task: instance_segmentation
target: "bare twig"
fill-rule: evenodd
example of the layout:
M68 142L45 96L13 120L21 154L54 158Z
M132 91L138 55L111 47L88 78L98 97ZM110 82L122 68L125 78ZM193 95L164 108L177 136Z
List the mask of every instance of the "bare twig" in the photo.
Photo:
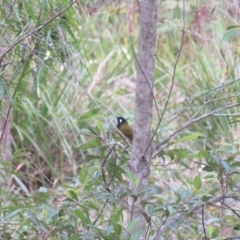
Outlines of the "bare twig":
M165 231L167 230L168 226L179 221L179 219L183 219L188 217L189 214L191 214L204 206L212 205L217 202L221 202L224 199L233 199L239 201L240 201L240 196L226 195L218 195L213 197L206 202L204 203L196 204L190 212L188 212L188 216L185 212L179 213L179 212L175 214L168 218L164 225L161 226L157 232L157 234L152 238L155 239L159 239L158 237L162 236Z
M222 201L220 201L221 203L222 204L232 211L240 220L240 214L236 213L238 212L232 208Z
M232 108L240 105L240 103L235 103L233 104L224 106L214 110L209 113L204 114L201 116L197 118L193 119L191 119L184 124L178 129L169 136L164 139L155 147L156 153L153 154L152 158L156 157L165 147L165 144L169 142L171 140L179 133L188 127L195 123L200 121L205 118L212 116L219 113L219 112ZM160 148L159 150L157 149Z
M1 68L1 63L6 54L10 51L19 43L29 36L45 27L47 25L51 22L69 9L72 5L76 3L76 1L73 1L69 6L62 11L51 18L42 25L38 27L21 37L17 40L11 44L1 53L0 58L0 66ZM7 123L12 106L13 105L10 105L7 112L6 116L6 120L5 120L1 136L0 138L0 142L2 142L3 137ZM18 83L13 95L12 99L14 99L20 84L25 72L27 65L27 63L24 67L24 68ZM29 57L29 60L32 56L32 53Z
M111 183L111 180L110 183L107 183L105 175L104 168L108 158L109 158L110 155L113 150L114 152L116 144L113 144L115 145L111 148L103 162L101 167L102 171L103 180L107 191L110 192L112 191L109 189L109 187ZM117 157L116 155L115 162L116 164L116 159Z
M207 239L206 228L205 229L204 215L204 206L202 206L202 223L204 235L206 240Z
M2 142L6 127L9 119L10 113L12 106L12 104L10 104L8 108L5 121L3 126L2 133L0 138L0 142ZM16 94L18 90L23 77L24 77L26 68L27 68L28 64L26 63L25 62L25 67L24 65L22 73L19 79L16 87L13 94L12 99L13 101L15 98ZM32 53L29 57L29 60L32 56Z
M213 114L214 117L240 117L240 114Z
M152 135L151 140L148 145L145 152L146 153L152 142L158 130L159 126L160 126L166 110L170 99L175 81L176 72L177 68L180 58L182 52L185 35L185 1L183 0L183 22L182 37L181 42L176 61L174 65L172 77L171 75L167 70L167 72L171 78L171 84L167 98L166 103L165 102L164 108L160 117L159 112L158 108L157 108L158 118L159 120L155 129L155 130ZM154 102L156 102L155 98L154 97ZM157 106L156 103L154 104Z
M97 218L96 218L92 224L93 225L95 225L97 221L98 221L102 214L109 200L110 199L107 199L103 206L101 211Z
M8 53L18 44L26 38L30 36L34 33L41 30L42 29L54 20L65 12L78 1L76 0L74 1L72 1L69 6L54 16L48 20L42 25L38 27L27 33L26 33L22 36L21 36L15 41L6 48L0 55L0 66L3 59L6 55Z
M179 49L176 61L174 65L172 77L169 72L169 74L172 80L170 88L165 105L160 118L155 131L153 135L153 137L154 137L160 125L163 118L169 102L172 92L175 81L177 67L179 62L183 47L184 40L185 36L185 1L183 1L183 21L182 36L181 40L180 49Z

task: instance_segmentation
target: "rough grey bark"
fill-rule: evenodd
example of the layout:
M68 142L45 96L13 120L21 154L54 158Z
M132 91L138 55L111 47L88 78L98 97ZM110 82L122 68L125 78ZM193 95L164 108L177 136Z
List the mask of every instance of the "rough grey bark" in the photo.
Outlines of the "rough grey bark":
M150 163L152 151L151 144L152 109L153 103L154 70L156 47L157 17L157 0L139 0L140 8L140 32L138 49L137 66L136 94L135 105L134 129L133 152L132 150L131 168L135 176L139 177L140 181L136 189L133 189L136 193L148 184L148 180L150 172ZM141 196L139 196L135 202L131 198L128 203L131 207L131 220L138 219L139 223L137 228L142 230L142 237L145 237L146 217L145 212L141 205Z

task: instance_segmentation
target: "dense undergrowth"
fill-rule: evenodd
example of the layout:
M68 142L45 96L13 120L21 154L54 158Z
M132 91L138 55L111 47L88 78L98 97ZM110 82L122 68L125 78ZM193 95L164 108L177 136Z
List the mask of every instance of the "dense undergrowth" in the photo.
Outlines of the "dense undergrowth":
M49 20L70 5L67 1L20 1L13 3L2 2L0 10L3 17L1 23L1 51L29 32L49 21L42 29L34 32L12 47L1 63L3 67L0 74L1 104L2 116L12 116L11 133L12 142L11 149L13 155L10 161L1 160L1 218L0 239L138 239L138 231L129 234L136 224L134 220L127 224L127 196L133 195L127 184L136 184L138 179L134 177L128 166L130 158L124 142L119 138L113 125L116 124L115 115L125 117L133 125L137 49L139 24L138 20L139 14L137 1L128 5L124 2L109 2L104 4L97 2L78 2L57 18ZM220 239L239 235L239 196L235 190L239 181L239 129L238 125L239 79L239 55L238 36L223 42L222 38L229 26L236 25L239 18L239 6L229 1L217 2L187 1L184 14L186 19L185 36L182 42L183 3L176 1L164 1L159 4L158 37L156 53L153 130L155 130L161 113L164 109L170 90L174 68L181 44L183 44L181 55L177 66L172 93L160 126L153 141L159 142L171 134L191 119L201 118L205 114L212 113L184 129L169 142L164 155L152 159L152 170L149 184L141 193L146 199L143 203L144 215L149 223L147 239L151 239L171 216L180 213L188 213L187 217L179 222L172 223L164 233L165 239ZM12 111L9 115L5 114L10 106Z

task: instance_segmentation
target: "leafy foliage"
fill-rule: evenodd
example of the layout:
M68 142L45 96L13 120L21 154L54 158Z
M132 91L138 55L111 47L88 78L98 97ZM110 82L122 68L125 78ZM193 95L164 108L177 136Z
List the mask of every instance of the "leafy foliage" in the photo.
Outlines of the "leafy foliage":
M183 51L178 64L173 91L155 140L159 142L183 126L189 119L194 120L217 109L222 110L199 120L180 131L174 140L170 139L164 150L164 154L152 159L152 170L149 184L138 193L132 192L128 184L137 185L139 179L134 176L129 168L130 154L131 150L116 136L114 115L121 115L132 120L134 111L135 65L139 25L137 5L127 6L123 3L115 2L101 4L91 1L73 2L59 1L17 1L11 5L4 0L0 8L2 18L1 25L1 67L0 80L1 112L6 117L6 102L10 103L13 115L12 130L12 146L13 156L11 161L1 161L2 168L1 179L3 187L0 192L2 228L0 232L1 239L8 239L139 239L142 230L134 228L137 224L135 219L127 220L127 214L131 212L128 205L129 196L136 202L140 195L144 198L139 209L148 224L147 237L154 239L167 221L168 225L163 234L165 238L186 239L195 239L203 237L209 239L238 235L239 207L239 138L237 108L226 108L229 104L239 103L239 71L237 67L239 50L237 46L239 27L222 16L222 11L228 11L220 3L216 6L210 5L214 12L210 12L209 6L189 3L186 8L186 37L183 42ZM174 66L181 41L182 15L183 9L180 3L164 1L159 6L158 50L156 54L154 128L156 127L168 96ZM231 46L224 45L220 40L227 41L231 40ZM232 26L224 33L224 27ZM212 36L212 28L216 32ZM126 22L126 15L130 20Z

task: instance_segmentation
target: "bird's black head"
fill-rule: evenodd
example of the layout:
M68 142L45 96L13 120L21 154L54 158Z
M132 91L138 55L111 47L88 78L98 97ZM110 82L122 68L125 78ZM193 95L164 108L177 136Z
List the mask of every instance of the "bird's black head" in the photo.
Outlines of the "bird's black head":
M122 117L118 117L116 116L118 124L117 122L117 127L118 129L120 125L128 122L127 121L127 120Z

